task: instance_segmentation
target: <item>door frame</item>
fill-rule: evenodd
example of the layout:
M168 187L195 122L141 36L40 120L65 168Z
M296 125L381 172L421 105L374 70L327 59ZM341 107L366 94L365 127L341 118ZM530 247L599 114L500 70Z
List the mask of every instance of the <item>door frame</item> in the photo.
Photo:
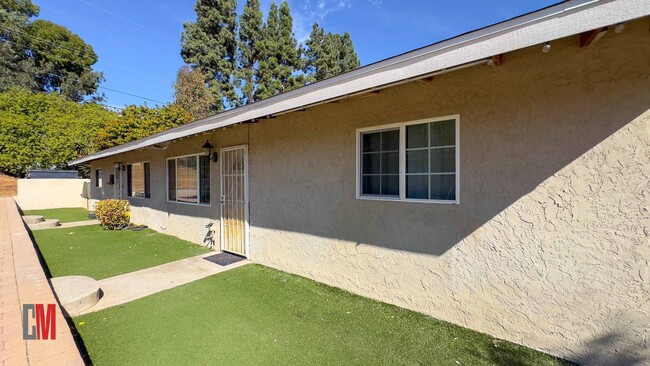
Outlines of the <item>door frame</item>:
M124 177L122 168L126 166L121 163L116 163L114 167L114 198L117 199L122 200L123 198L123 179Z
M249 173L248 144L239 145L220 148L219 153L219 158L220 162L219 167L219 178L220 194L219 199L220 205L220 251L232 253L236 255L243 255L240 253L235 253L224 249L225 240L223 227L224 223L223 210L225 202L224 197L223 173L224 163L223 153L229 151L238 150L243 149L244 169L244 233L245 251L244 256L249 259L250 253L250 236L249 213L250 200L249 197Z

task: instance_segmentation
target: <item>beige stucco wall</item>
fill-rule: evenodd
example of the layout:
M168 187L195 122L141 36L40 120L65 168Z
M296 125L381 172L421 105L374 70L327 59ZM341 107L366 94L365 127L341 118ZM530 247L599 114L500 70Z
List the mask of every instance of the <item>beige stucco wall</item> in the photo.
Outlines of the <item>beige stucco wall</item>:
M132 222L148 225L153 229L199 244L210 246L210 241L206 240L206 236L212 236L218 249L220 232L219 226L220 208L219 163L211 162L211 205L199 205L171 202L167 202L167 188L166 165L168 158L203 153L202 145L208 140L217 148L245 144L248 140L248 130L230 128L221 130L217 133L207 134L177 141L164 150L147 149L93 162L91 166L91 196L93 201L116 197L115 185L107 184L110 174L119 174L123 176L122 182L123 198L128 199L131 204ZM126 197L126 171L116 172L114 167L116 162L127 164L142 162L150 162L151 199ZM94 180L94 169L102 169L103 183L101 188L96 188ZM210 228L205 227L213 222L211 229L215 232L209 233ZM115 178L116 184L120 180Z
M17 182L17 196L14 198L22 210L40 209L63 208L79 207L88 208L88 179L19 179Z
M586 363L632 364L635 358L649 364L648 343L650 320L649 223L650 173L649 127L650 115L650 46L647 20L629 24L624 34L609 33L593 47L581 49L577 38L553 42L552 53L542 54L541 46L506 55L503 67L476 67L437 77L431 82L417 82L385 90L380 94L288 115L251 127L251 254L254 261L299 274L370 297L415 310L503 338ZM449 205L355 200L355 129L360 128L460 113L461 205Z
M506 55L501 67L479 66L436 77L432 82L414 82L383 90L380 94L329 104L254 124L239 126L175 143L166 150L136 152L92 164L111 167L113 162L152 161L152 199L134 201L134 218L159 230L195 240L202 238L207 221L218 219L218 165L212 164L212 207L199 207L165 202L164 157L196 152L207 137L218 147L249 143L250 161L251 260L258 262L526 345L588 364L650 364L648 345L650 317L650 215L649 211L650 179L650 63L649 20L628 23L623 34L609 33L595 45L580 49L577 37L553 42L552 51L545 55L539 46ZM451 205L356 200L355 195L355 129L453 114L460 114L461 204Z

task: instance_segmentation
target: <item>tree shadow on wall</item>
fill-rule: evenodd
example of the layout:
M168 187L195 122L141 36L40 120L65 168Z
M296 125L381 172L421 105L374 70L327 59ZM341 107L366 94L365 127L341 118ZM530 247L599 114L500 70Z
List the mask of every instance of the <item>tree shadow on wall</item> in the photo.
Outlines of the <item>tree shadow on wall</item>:
M575 358L580 364L588 365L611 366L615 366L624 365L628 366L643 365L648 365L650 362L648 355L648 348L645 341L641 338L631 343L624 341L634 338L621 332L612 332L605 335L595 338L587 343L582 353L578 354Z
M469 148L461 152L461 168L465 167L461 181L461 205L451 205L391 202L355 199L354 185L354 164L348 164L340 169L335 161L344 160L344 153L330 147L337 145L337 136L322 138L332 142L312 145L309 156L314 157L313 166L320 164L319 157L333 155L331 171L338 169L342 173L316 180L318 172L313 169L294 169L292 165L308 165L310 158L296 157L291 160L266 161L264 166L254 166L251 171L251 187L255 200L251 202L251 225L258 227L336 239L391 249L440 256L485 225L521 199L538 189L541 185L649 110L650 102L631 99L615 113L602 108L595 111L587 107L592 94L565 97L573 105L585 105L584 110L569 113L558 107L546 117L510 116L501 111L494 111L491 118L502 122L491 125L470 125L463 136ZM507 232L517 223L527 230L532 224L545 223L543 217L531 222L527 221L526 213L534 219L542 210L540 200L531 200L526 207L521 206L515 214L524 214L520 220L504 217L494 221L496 229ZM299 150L302 136L288 136L284 143ZM557 186L548 189L561 190L572 183L565 177L553 179ZM270 181L265 178L271 171L293 171ZM324 183L341 193L328 197L322 193ZM543 197L554 210L554 201L563 198L557 193L555 198ZM571 210L570 202L564 202L565 210ZM514 105L525 111L533 107ZM602 154L590 160L603 159ZM554 195L553 190L541 194Z

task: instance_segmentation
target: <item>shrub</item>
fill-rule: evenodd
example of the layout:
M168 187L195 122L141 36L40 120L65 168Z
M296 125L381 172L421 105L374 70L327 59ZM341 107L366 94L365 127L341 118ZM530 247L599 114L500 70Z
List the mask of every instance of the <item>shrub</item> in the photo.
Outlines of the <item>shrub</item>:
M97 218L102 226L107 230L118 230L128 226L130 221L130 205L128 201L115 199L109 199L100 201L95 204L95 211Z

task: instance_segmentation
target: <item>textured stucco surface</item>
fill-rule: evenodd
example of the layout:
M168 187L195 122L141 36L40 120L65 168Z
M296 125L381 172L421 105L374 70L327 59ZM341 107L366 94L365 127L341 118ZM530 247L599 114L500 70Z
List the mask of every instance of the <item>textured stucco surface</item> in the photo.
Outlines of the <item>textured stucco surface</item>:
M92 174L94 180L94 169L102 169L103 175L103 187L95 189L95 181L90 182L92 200L97 200L115 197L115 186L107 184L109 174L116 174L114 167L116 162L127 164L142 162L150 162L151 199L126 197L126 172L122 172L123 178L123 198L128 199L131 204L132 222L147 225L153 229L165 233L199 244L210 245L209 241L205 240L209 230L206 225L213 223L211 228L214 232L210 235L214 238L217 249L219 246L220 230L219 226L220 210L219 198L220 194L219 169L219 163L211 163L211 205L199 205L171 202L167 202L167 179L166 166L168 158L203 153L202 146L208 139L216 148L244 144L248 141L248 131L244 129L238 129L228 128L212 134L207 134L177 141L164 150L146 149L96 161L91 164Z
M133 200L134 218L157 229L188 238L203 238L206 222L218 219L218 165L212 164L212 207L199 207L165 202L164 157L197 152L207 136L218 147L249 143L250 166L251 260L308 277L353 292L415 310L486 333L589 364L650 364L648 345L650 317L650 147L650 23L647 19L628 23L624 34L607 33L597 44L581 49L577 37L554 41L551 53L542 54L541 46L507 54L501 67L479 66L436 77L432 82L414 82L383 90L380 94L316 107L252 125L245 125L174 143L166 151L146 150L96 162L92 167L147 160L152 162L152 200ZM355 200L355 129L453 114L460 114L461 204L451 205Z
M577 37L554 42L552 52L544 55L538 47L507 55L501 68L477 67L440 76L430 83L420 82L384 90L381 94L293 114L251 127L251 255L253 260L504 338L589 364L647 364L650 310L649 244L650 155L648 129L650 118L650 46L647 20L629 24L625 34L609 33L592 47L580 49ZM461 205L445 205L355 200L355 129L460 113Z

